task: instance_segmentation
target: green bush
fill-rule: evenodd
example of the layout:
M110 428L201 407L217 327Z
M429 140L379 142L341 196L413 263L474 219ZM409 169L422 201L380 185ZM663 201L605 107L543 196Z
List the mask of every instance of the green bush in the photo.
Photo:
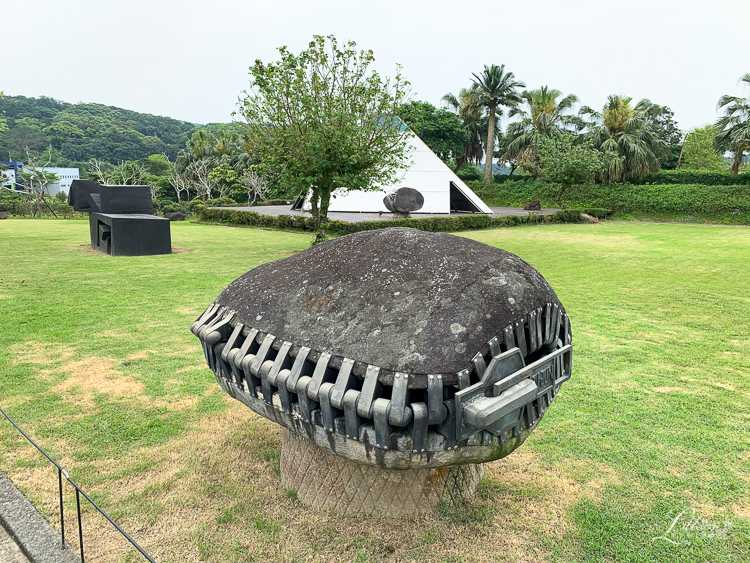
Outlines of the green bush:
M181 212L186 214L190 214L191 206L192 202L180 201L182 202L162 202L160 207L163 214L166 213Z
M242 206L242 204L237 203L234 199L226 197L222 198L216 198L207 200L203 202L206 206L211 207L233 207Z
M501 206L522 207L533 200L544 199L538 195L545 192L545 197L551 197L553 204L549 205L543 201L543 206L550 207L559 207L555 202L560 187L555 184L550 184L535 180L533 177L527 176L520 179L500 183L488 184L481 182L467 182L468 187L488 205L493 206Z
M630 183L610 185L599 184L570 187L563 197L563 206L579 209L590 208L602 208L625 213L667 213L697 215L733 215L750 213L750 186L740 185L702 185L698 184L638 185ZM557 185L534 181L508 183L486 189L476 188L476 192L488 205L520 207L533 200L540 200L543 208L559 207L556 200L558 189Z
M4 193L0 193L0 210L10 215L23 216L30 216L37 206L33 201L29 201L27 195L8 191ZM77 216L87 216L87 214L75 213L72 206L67 204L67 199L55 196L49 197L44 198L41 208L42 216L47 216L52 217L54 213L58 217L67 219Z
M26 196L9 190L2 189L0 192L0 211L10 215L15 213L15 208L17 203L24 202L26 201Z
M465 164L457 171L457 176L461 179L465 181L472 181L481 180L483 175L483 171L473 164Z
M654 174L649 175L641 179L634 179L630 182L637 185L650 184L660 185L671 184L704 185L717 186L736 186L741 185L746 186L750 185L750 174L746 173L744 174L732 175L727 172L699 171L690 170L664 170Z
M234 200L230 198L216 198L207 200L195 199L188 203L188 209L190 213L198 214L197 208L198 206L211 207L232 207L243 206Z
M325 225L324 230L331 234L343 235L361 231L374 230L391 227L408 227L431 232L450 232L516 226L526 224L558 223L567 222L581 222L580 213L584 212L597 218L606 218L607 209L582 209L561 211L551 215L528 214L524 216L514 216L494 217L482 214L470 214L457 216L416 218L370 221L352 223L336 220L329 220ZM203 206L198 206L200 219L205 222L301 230L314 231L314 222L311 217L282 215L277 216L263 215L253 211L242 210L210 209Z
M532 176L527 174L521 174L516 171L513 175L507 174L495 174L493 177L493 182L500 184L508 182L525 181L533 181L536 179Z

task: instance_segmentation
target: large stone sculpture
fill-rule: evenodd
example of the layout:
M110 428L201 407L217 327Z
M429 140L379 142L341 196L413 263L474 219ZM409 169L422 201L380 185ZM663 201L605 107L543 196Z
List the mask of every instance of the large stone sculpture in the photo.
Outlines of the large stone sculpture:
M395 217L409 218L411 212L415 212L421 209L424 204L424 197L421 192L415 189L407 187L402 187L395 191L386 195L383 200L384 205L389 211L393 212Z
M282 482L296 489L301 501L346 513L403 514L430 510L441 500L452 502L473 492L482 473L482 463L504 457L520 446L536 426L571 371L571 333L569 319L551 287L535 269L511 253L463 237L398 228L352 234L319 245L288 258L258 266L229 285L190 328L201 340L207 360L223 390L258 413L284 426L281 466Z

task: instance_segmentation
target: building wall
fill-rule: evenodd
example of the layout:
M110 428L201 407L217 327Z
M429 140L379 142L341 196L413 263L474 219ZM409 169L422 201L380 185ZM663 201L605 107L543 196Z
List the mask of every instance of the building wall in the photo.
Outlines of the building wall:
M60 192L69 193L72 181L76 179L80 179L80 173L78 168L62 168L51 167L47 168L43 168L42 170L56 174L60 180L56 182L48 185L48 189L49 195L54 195Z

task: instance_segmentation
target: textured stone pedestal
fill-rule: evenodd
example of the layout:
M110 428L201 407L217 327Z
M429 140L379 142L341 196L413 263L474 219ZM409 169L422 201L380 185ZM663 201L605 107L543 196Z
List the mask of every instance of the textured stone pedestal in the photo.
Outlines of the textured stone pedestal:
M288 488L295 488L299 499L305 504L324 510L332 510L345 515L370 515L393 516L432 512L441 501L453 504L474 494L479 480L484 472L482 464L476 464L409 470L390 470L344 458L317 446L307 438L285 429L283 438L280 467L282 483Z

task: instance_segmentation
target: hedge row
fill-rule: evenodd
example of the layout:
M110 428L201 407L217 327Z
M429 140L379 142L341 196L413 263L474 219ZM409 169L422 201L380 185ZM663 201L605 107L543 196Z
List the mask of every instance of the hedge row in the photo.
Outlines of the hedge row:
M587 207L604 208L618 212L633 213L672 213L698 215L729 215L750 213L750 186L740 185L725 186L721 185L708 186L695 184L647 185L621 184L617 185L596 184L570 187L563 196L563 204L568 207L581 208ZM476 187L477 194L490 205L515 206L522 206L533 200L540 200L543 207L559 207L556 200L559 187L555 184L533 181L507 183L501 186Z
M683 184L720 186L746 186L750 185L750 174L744 174L732 175L727 172L695 171L679 169L681 170L665 170L647 176L642 179L634 179L629 182L633 184L654 184L658 185L671 184Z
M366 221L352 223L336 220L329 220L325 226L325 232L342 235L362 231L393 227L408 227L431 232L446 232L517 226L524 224L559 223L574 223L583 221L580 216L582 212L598 218L605 218L607 211L603 209L571 209L559 211L552 215L537 215L493 217L482 214L478 214L444 217L435 217ZM298 215L281 215L277 216L263 215L253 211L225 209L213 209L201 208L199 212L200 219L204 222L303 230L314 231L314 222L311 217Z
M663 170L657 173L651 174L641 179L632 179L628 182L637 185L652 184L658 185L671 184L720 185L750 185L750 174L746 173L734 175L727 172L701 171L678 169L680 170ZM535 181L533 177L521 174L503 175L494 175L494 184L500 184ZM466 183L473 183L477 180L470 180Z

